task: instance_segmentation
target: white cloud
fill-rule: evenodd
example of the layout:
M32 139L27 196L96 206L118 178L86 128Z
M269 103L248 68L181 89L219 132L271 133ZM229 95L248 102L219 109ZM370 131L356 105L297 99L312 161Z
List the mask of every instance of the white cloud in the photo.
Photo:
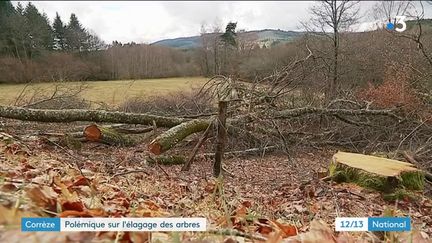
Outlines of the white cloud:
M161 39L195 35L199 34L201 24L206 23L211 26L217 21L222 29L228 21L237 21L239 29L253 30L269 28L274 29L294 30L299 29L301 20L308 20L308 7L314 3L310 1L300 1L272 2L268 1L254 2L215 1L201 2L196 1L188 2L175 2L121 1L34 1L34 5L47 14L51 21L55 16L55 12L59 13L63 21L67 22L71 13L75 13L84 26L93 30L104 40L109 43L114 40L125 42L133 41L138 42L153 42ZM362 2L362 6L370 7L374 2ZM432 15L431 7L425 12ZM24 0L23 5L28 4ZM16 5L17 1L12 3Z

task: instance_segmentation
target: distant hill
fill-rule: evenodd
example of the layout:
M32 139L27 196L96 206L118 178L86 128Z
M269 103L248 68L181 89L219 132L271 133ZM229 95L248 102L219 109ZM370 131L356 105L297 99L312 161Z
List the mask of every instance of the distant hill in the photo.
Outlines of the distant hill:
M423 19L419 22L421 23L423 28L432 28L432 19ZM407 29L416 28L418 24L419 23L415 20L410 20L406 21L407 25Z
M266 29L262 30L248 31L237 33L240 38L245 38L249 41L260 46L261 47L265 45L267 47L278 43L289 42L294 38L302 35L304 32L287 31L279 30ZM175 48L186 49L196 48L201 46L201 36L193 36L189 37L183 37L171 39L166 39L162 40L152 43L152 45L158 45L171 47Z

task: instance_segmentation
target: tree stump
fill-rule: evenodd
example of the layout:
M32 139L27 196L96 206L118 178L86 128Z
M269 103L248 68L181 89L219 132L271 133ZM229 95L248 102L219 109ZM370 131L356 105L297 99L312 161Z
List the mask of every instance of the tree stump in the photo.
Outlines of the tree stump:
M336 182L352 182L364 187L371 188L376 190L388 192L400 188L411 190L423 190L424 186L424 173L422 170L415 168L413 164L385 158L353 153L339 152L334 155L329 168L330 175Z

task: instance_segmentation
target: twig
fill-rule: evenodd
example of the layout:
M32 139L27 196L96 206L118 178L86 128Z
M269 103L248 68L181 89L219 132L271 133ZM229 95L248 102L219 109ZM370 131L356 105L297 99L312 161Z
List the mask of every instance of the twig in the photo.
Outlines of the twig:
M23 88L20 93L15 100L15 101L13 105L16 106L17 106L17 105L21 100L23 96L25 91L30 84L31 83L26 83L24 87Z
M170 176L161 166L157 161L156 165L157 165L159 169L161 169L164 174L169 178L170 178Z
M392 157L395 158L397 154L398 153L400 148L405 140L409 137L418 129L428 121L430 119L427 119L424 121L416 127L406 136L402 139L397 148L394 156Z
M156 164L161 171L169 178L170 178L170 176L160 165L157 159L155 159L150 156L148 158L154 162L154 164Z
M66 149L62 146L58 144L53 141L47 140L52 143L58 147L71 157L73 158L76 166L80 174L86 181L86 182L90 188L92 192L92 194L96 195L96 188L94 188L90 182L90 180L86 177L82 171L82 170L78 163L79 158L78 158L72 154ZM70 165L68 162L67 164L70 166Z
M235 177L235 174L229 171L228 170L223 164L222 167L222 171L231 176L231 177Z
M404 158L409 162L415 165L416 165L420 164L410 155L405 151L403 153ZM432 182L432 174L425 171L423 171L425 175L425 177L429 183Z
M189 159L184 165L181 170L182 171L187 171L189 170L196 155L199 149L206 140L208 137L208 135L212 126L213 126L213 122L211 122L200 139L197 143L193 150L191 155Z
M241 155L256 154L261 153L265 151L270 151L278 148L276 147L278 146L267 146L263 148L253 148L240 151L229 151L224 153L225 156L234 155ZM214 153L205 153L204 156L209 157L214 157Z
M110 179L112 179L118 176L121 176L134 173L143 173L147 175L150 175L146 170L142 169L137 169L135 170L131 170L123 172L120 172L113 175Z
M195 118L206 117L216 115L218 114L216 113L206 113L205 114L201 114L189 115L185 115L180 117L185 118L193 119Z
M275 121L274 120L272 121L273 125L281 138L283 142L285 150L285 154L286 152L289 156L288 144L285 137L282 133L280 129L279 128L279 127Z

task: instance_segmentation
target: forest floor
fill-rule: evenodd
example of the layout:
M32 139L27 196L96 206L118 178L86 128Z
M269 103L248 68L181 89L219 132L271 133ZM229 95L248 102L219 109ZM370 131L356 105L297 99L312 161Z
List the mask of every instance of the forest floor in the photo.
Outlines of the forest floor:
M150 164L145 160L149 155L145 144L127 148L115 147L86 142L80 150L74 150L47 142L42 137L31 135L42 127L54 131L71 129L72 125L38 125L31 127L34 123L0 120L3 125L0 129L0 242L158 242L248 242L253 240L257 242L298 242L312 240L308 242L351 242L360 238L367 242L409 242L412 236L412 242L429 242L432 235L432 205L430 186L423 192L418 192L415 199L398 200L393 202L385 201L380 193L349 184L339 184L321 180L335 150L329 149L302 149L291 154L268 154L263 156L227 157L224 162L227 172L222 179L212 179L212 161L198 154L190 172L180 172L181 165L167 166ZM163 233L85 232L20 232L20 218L27 216L56 217L172 217L206 217L208 232ZM389 234L365 232L342 234L334 231L335 217L364 217L381 215L408 216L412 219L413 233L397 233ZM190 147L173 150L175 154L189 155ZM233 229L233 235L228 235L224 229ZM212 144L207 144L204 149L209 150Z

